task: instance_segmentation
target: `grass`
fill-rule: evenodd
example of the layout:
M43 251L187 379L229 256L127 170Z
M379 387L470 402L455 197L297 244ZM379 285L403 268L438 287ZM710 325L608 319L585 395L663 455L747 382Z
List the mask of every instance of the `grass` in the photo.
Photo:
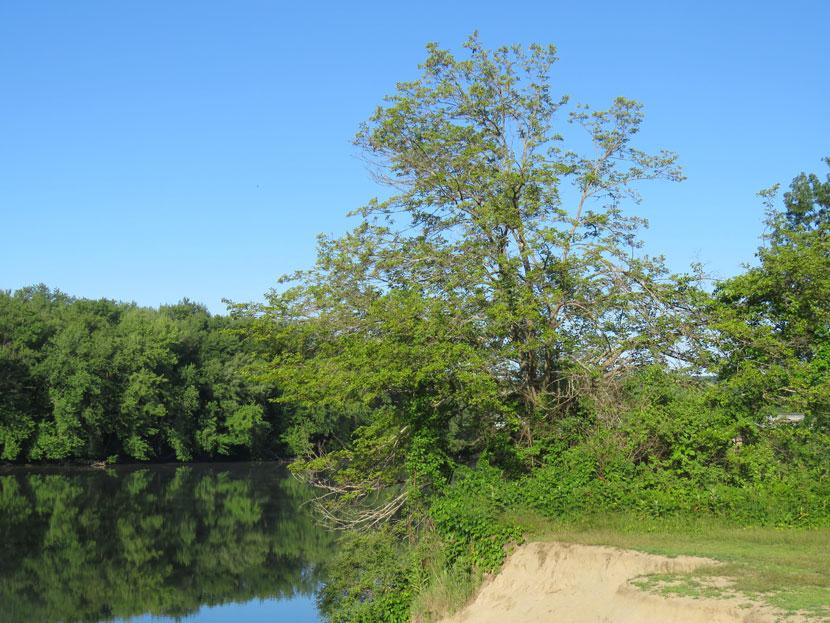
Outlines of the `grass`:
M436 567L431 573L427 587L417 594L412 605L413 621L417 623L425 623L437 621L447 615L454 613L472 599L483 578L479 576Z
M621 516L585 519L579 522L557 523L531 516L522 516L521 523L528 526L528 540L553 540L598 545L606 545L664 555L691 555L712 558L723 564L702 568L690 574L671 576L650 576L639 581L640 587L665 593L706 597L733 596L736 592L776 607L789 614L798 612L820 621L830 621L830 528L804 529L764 527L736 527L704 519L681 519L645 520L640 517Z
M422 586L415 596L411 605L412 623L430 623L438 621L460 609L473 598L483 580L483 574L474 572L471 574L467 569L447 564L441 542L435 534L430 534L420 542L420 547L429 554L424 557L424 574Z
M705 578L695 577L690 574L685 576L662 574L654 574L636 579L632 583L642 590L656 592L665 595L671 595L689 597L721 598L736 597L733 582L710 582Z

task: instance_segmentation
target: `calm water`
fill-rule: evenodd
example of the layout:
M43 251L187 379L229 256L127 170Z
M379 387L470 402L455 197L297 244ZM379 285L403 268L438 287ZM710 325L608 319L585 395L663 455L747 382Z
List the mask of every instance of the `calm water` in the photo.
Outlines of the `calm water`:
M79 469L6 469L0 472L0 621L11 623L129 621L149 621L309 623L321 621L315 607L314 592L320 581L319 564L332 549L328 537L315 524L304 503L310 493L276 464L238 464L126 467L107 470Z

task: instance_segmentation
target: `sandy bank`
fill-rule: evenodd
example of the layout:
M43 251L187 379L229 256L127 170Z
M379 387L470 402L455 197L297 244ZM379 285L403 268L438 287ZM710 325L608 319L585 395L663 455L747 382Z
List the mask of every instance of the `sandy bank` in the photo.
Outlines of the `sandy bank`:
M476 598L463 610L442 623L736 623L771 623L784 620L767 608L738 599L698 599L682 597L667 597L641 591L630 583L632 579L647 574L688 572L714 561L701 558L687 557L671 558L612 548L559 543L531 543L518 548L508 559L501 573L483 586Z

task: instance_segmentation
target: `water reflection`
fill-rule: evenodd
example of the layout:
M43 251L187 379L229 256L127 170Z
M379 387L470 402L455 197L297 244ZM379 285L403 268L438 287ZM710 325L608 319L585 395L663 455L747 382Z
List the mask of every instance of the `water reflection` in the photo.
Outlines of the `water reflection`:
M179 618L199 611L216 616L215 605L255 600L298 599L298 607L309 608L309 598L319 583L319 566L331 546L326 534L317 527L303 504L309 491L273 464L227 464L196 466L163 466L106 470L17 470L0 473L0 600L3 622L93 622L149 615Z

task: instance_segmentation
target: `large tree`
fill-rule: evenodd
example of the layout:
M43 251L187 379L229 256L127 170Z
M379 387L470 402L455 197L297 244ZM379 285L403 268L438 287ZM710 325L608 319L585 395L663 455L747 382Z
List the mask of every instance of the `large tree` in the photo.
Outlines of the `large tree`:
M475 35L467 41L463 60L432 43L418 79L398 84L355 137L377 179L391 191L356 211L361 223L341 239L322 238L316 267L298 275L295 287L271 293L257 330L281 349L268 374L277 380L287 403L304 405L294 441L308 451L315 441L335 440L340 448L305 464L346 500L369 495L389 484L406 483L400 494L356 518L369 524L391 515L426 488L442 481L453 462L489 449L534 447L558 418L586 409L586 399L600 400L630 368L683 354L692 307L683 307L689 280L670 277L660 259L642 254L636 232L645 222L622 211L625 200L637 200L636 183L653 179L681 180L674 153L649 154L632 145L644 117L639 103L620 97L605 111L576 105L560 120L568 99L553 95L549 73L556 59L553 46L484 48ZM350 440L339 437L344 416L358 428Z

